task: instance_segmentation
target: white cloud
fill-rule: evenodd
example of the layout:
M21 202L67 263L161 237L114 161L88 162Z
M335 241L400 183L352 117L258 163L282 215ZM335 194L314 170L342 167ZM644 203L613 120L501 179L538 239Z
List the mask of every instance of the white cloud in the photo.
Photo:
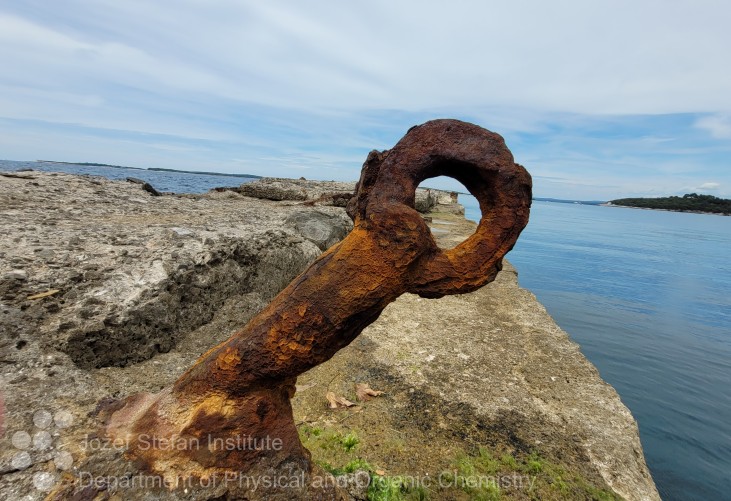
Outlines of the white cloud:
M650 113L731 111L731 71L722 63L731 40L726 24L731 8L722 2L649 0L640 4L632 1L555 3L397 2L376 1L361 5L315 1L304 4L293 2L158 2L128 0L124 2L76 1L56 8L55 17L33 19L39 15L15 5L16 14L0 16L0 59L13 76L29 85L49 85L48 76L53 73L56 85L79 86L112 83L167 92L191 92L239 101L301 109L389 109L416 110L458 106L517 106L530 109L584 113Z
M700 190L716 190L720 188L720 183L714 182L707 182L702 184L697 188Z
M695 127L708 131L712 137L719 139L731 139L731 116L725 115L717 115L719 114L702 117L695 122Z
M88 159L130 165L196 166L215 155L217 168L239 169L241 159L253 173L287 175L303 167L327 177L354 178L369 148L388 148L414 123L438 116L456 116L474 121L511 137L516 159L535 170L538 189L553 176L565 178L576 199L593 188L594 197L621 196L634 185L623 181L647 173L636 190L676 190L678 186L697 186L709 178L728 186L727 176L702 157L704 144L689 158L694 145L662 130L635 136L608 132L609 140L576 142L568 133L591 136L596 116L681 113L704 113L695 125L718 139L731 139L731 66L722 63L731 44L731 3L710 0L581 2L431 2L374 0L369 2L261 2L182 0L66 0L63 4L30 0L0 5L0 117L12 119L3 126L2 155L24 158ZM520 141L519 134L553 137L549 147ZM617 118L616 131L625 125Z

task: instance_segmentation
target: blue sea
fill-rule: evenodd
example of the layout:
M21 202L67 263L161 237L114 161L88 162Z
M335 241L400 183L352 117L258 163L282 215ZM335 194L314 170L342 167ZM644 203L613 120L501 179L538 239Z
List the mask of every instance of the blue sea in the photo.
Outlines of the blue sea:
M507 258L519 271L519 284L533 292L557 322L580 345L583 353L598 369L604 379L614 387L637 420L646 459L662 498L671 501L731 499L731 259L731 217L536 201L532 205L530 223ZM474 197L459 195L470 219L479 220L479 208Z
M130 176L148 182L159 191L164 192L187 193L202 193L216 187L229 186L238 186L246 182L251 182L253 178L245 176L228 176L160 171L142 169L106 166L91 166L75 164L31 161L16 161L0 160L0 170L9 170L30 169L48 172L64 172L74 174L81 174L101 176L111 179L123 180Z
M731 217L535 201L532 208L530 223L507 258L518 268L520 285L534 292L562 328L580 345L584 354L598 368L603 378L615 387L638 421L646 459L663 499L671 501L731 499L731 260ZM252 179L105 167L0 161L0 170L32 169L98 175L120 180L130 176L146 180L162 192L199 193L220 186L235 186ZM468 218L479 220L479 209L473 196L459 195Z

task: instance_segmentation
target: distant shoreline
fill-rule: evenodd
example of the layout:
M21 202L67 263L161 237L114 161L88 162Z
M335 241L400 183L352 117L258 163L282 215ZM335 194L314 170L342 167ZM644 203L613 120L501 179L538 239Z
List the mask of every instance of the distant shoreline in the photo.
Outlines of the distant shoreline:
M263 176L248 174L222 173L218 172L193 171L164 168L157 168L153 167L147 168L142 168L90 162L70 162L43 160L36 160L37 163L43 163L69 165L75 165L93 167L103 167L127 169L164 172L183 173L199 175L207 175L227 177L241 177L257 179L261 179Z
M140 170L147 170L149 169L135 167L115 165L109 164L100 163L84 162L66 162L62 161L40 160L36 160L37 163L45 163L56 164L69 165L92 166L119 168L131 169Z
M533 201L540 201L556 203L576 204L581 205L589 205L598 206L603 204L607 202L592 200L583 200L561 199L545 197L533 197Z

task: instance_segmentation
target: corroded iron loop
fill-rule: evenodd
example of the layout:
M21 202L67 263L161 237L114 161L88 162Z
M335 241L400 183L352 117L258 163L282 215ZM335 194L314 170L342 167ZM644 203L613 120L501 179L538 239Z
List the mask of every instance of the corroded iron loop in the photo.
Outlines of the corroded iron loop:
M158 393L132 396L112 410L105 428L106 435L129 444L127 455L162 475L205 478L228 471L246 471L252 468L274 467L294 460L308 466L309 456L299 440L290 405L296 376L327 360L357 337L388 305L406 291L433 297L472 291L494 279L502 261L527 223L531 198L531 180L527 172L515 162L501 137L477 126L453 120L436 120L412 129L391 151L370 153L348 211L355 222L352 232L341 242L330 248L279 294L241 330L207 352L171 386ZM474 234L452 250L440 250L423 219L414 208L416 186L424 180L442 174L459 180L479 201L483 216ZM225 451L149 450L140 437L191 437L198 440L231 440L243 431L248 437L280 437L284 447L270 451Z
M511 249L528 220L531 198L531 179L526 170L515 162L502 137L475 125L455 120L435 120L412 128L393 149L382 153L372 152L365 164L349 214L359 223L370 225L372 221L392 217L401 217L414 211L415 191L419 184L427 179L439 176L450 176L462 183L479 202L482 216L476 232L453 250L440 250L431 236L422 242L424 256L412 270L408 291L427 297L440 297L447 294L468 292L476 289L493 279L500 267L502 257Z

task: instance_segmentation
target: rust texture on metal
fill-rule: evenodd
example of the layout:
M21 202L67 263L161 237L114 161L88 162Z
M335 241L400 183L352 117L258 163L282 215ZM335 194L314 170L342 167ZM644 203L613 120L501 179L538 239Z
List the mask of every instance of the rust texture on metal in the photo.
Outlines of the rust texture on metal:
M453 120L435 120L413 128L389 151L369 153L348 210L355 227L345 239L324 253L242 329L200 357L172 386L159 393L133 396L107 417L106 434L129 445L127 454L144 468L166 475L206 477L224 470L243 471L266 464L271 468L285 461L298 461L306 467L310 456L299 440L290 405L298 375L332 357L375 321L386 306L407 291L429 298L473 291L494 279L501 266L501 258L511 249L528 221L531 199L531 178L524 168L516 164L502 137L472 124ZM425 221L414 208L415 188L426 179L444 175L460 181L479 201L482 217L474 234L452 250L441 250L436 244ZM141 436L207 442L205 447L150 448L142 446ZM240 443L243 435L253 447L216 447L215 444Z

